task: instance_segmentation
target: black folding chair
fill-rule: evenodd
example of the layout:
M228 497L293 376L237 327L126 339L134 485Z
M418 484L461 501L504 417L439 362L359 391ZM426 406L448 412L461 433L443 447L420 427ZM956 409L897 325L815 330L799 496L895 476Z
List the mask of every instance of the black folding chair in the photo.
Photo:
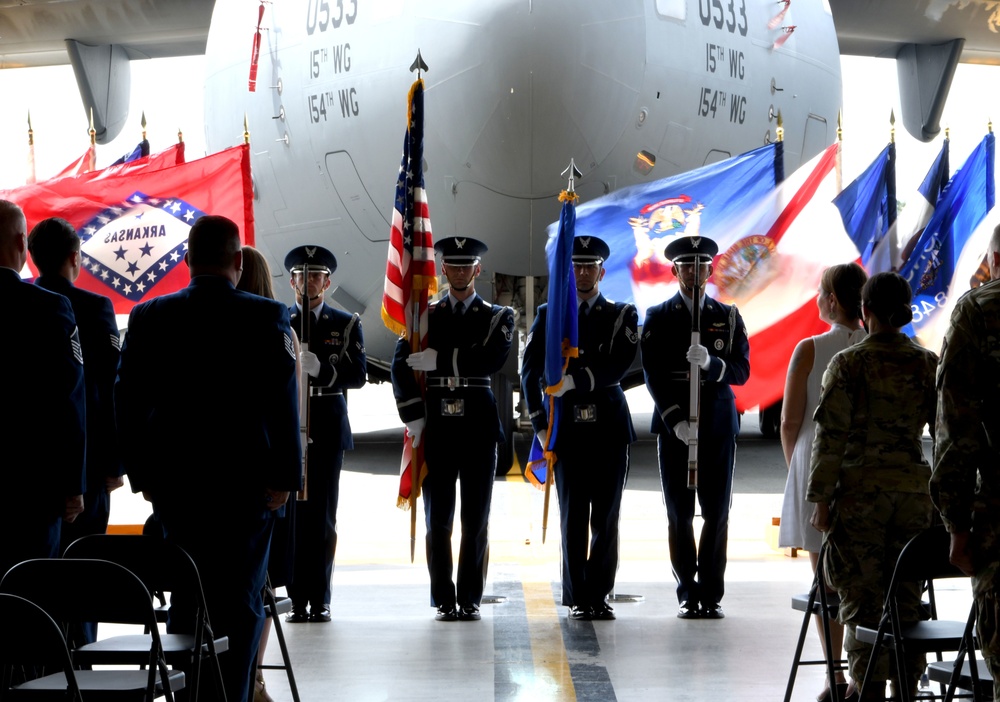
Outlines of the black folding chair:
M818 562L812 585L808 593L793 595L791 608L804 613L783 702L790 702L799 666L807 665L826 665L830 691L834 702L841 702L836 682L836 673L846 669L846 660L833 656L830 628L830 620L836 620L839 610L839 594L827 592L823 568L824 557L827 546L825 540L818 555ZM801 658L805 640L809 630L811 617L823 614L821 624L827 658L807 660Z
M202 662L207 660L214 675L220 699L225 700L225 692L218 655L228 650L228 637L214 637L196 564L182 548L155 536L135 535L101 535L84 536L70 544L63 557L68 559L95 558L116 562L135 573L151 593L184 593L195 602L194 618L190 625L194 634L161 634L162 647L167 664L190 671L189 696L192 702L197 702L201 684ZM148 646L148 634L109 637L77 648L74 652L74 661L94 665L136 660ZM161 620L166 608L157 607L157 618Z
M273 629L277 637L283 663L279 665L275 664L262 664L257 667L266 670L285 670L293 702L300 702L299 694L297 688L286 643L281 625L281 616L291 611L293 602L287 597L277 598L268 578L263 593L265 613L271 620Z
M140 700L147 702L162 696L173 702L173 692L184 688L185 678L183 671L167 669L148 590L136 576L120 565L106 561L93 560L36 559L23 562L13 567L0 582L0 592L29 599L64 628L84 622L127 624L150 628L148 645L139 663L144 668L91 671L76 671L75 675L82 688L97 684L98 672L108 679L91 698L111 702L119 700ZM48 692L61 687L65 695L66 682L46 675L38 681L29 681L18 688L24 696L36 689ZM113 688L110 673L115 673Z
M72 662L62 631L52 618L34 603L15 595L0 593L0 665L2 669L2 683L0 687L0 699L9 700L23 699L83 702L80 686L74 673ZM61 671L36 677L34 672L40 669Z
M974 629L978 610L975 602L973 602L967 623L962 645L955 660L929 662L927 668L928 679L938 683L946 690L945 700L949 701L955 697L972 697L976 700L993 700L993 678L984 661L976 656L976 647L969 648L975 641ZM958 690L965 690L969 694L958 694Z
M909 683L916 671L906 670L905 658L907 653L935 653L940 661L944 652L968 652L971 657L975 649L972 633L972 621L941 620L937 618L933 581L950 578L968 578L949 562L950 536L942 525L929 528L912 538L900 553L886 594L882 616L877 629L859 626L856 631L857 640L874 645L862 689L869 689L882 647L894 650L900 689L898 692L903 702L911 702ZM930 596L930 619L919 621L901 621L897 599L904 584L925 583ZM958 696L953 689L931 697L937 699Z

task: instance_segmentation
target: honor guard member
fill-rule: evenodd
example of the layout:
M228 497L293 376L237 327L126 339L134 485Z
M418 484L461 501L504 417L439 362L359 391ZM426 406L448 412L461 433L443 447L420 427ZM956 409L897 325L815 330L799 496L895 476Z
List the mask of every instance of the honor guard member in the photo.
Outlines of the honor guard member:
M0 572L4 572L22 560L59 557L61 522L72 522L83 509L85 484L85 396L84 371L77 325L70 302L64 297L22 281L19 274L27 259L26 220L20 208L12 202L0 199L0 326L7 331L0 345L0 365L4 369L3 386L6 415L0 425L0 441L5 489L11 497L0 512L0 530L5 536L0 553Z
M284 260L296 298L296 304L290 308L291 325L299 334L303 349L300 356L302 370L309 375L309 436L305 500L296 505L294 567L292 580L287 589L294 608L285 620L293 622L330 622L331 585L337 541L337 512L340 478L345 450L353 449L353 438L349 422L346 391L362 387L366 381L366 357L360 316L335 309L324 301L324 293L331 287L330 277L337 267L337 260L329 250L318 246L300 246L290 251ZM310 315L303 315L303 307L308 307Z
M281 303L234 289L243 269L239 226L225 217L205 215L190 228L185 259L192 277L187 287L134 306L123 344L115 396L121 453L132 490L150 499L166 540L188 551L198 568L214 633L229 638L229 650L219 658L228 701L246 701L265 617L262 595L275 512L302 483L295 357L287 307ZM172 592L168 633L191 634L196 603L188 593ZM216 686L209 683L201 686L199 700L216 700Z
M606 598L613 591L619 559L619 522L621 501L627 477L630 445L636 437L620 381L636 358L638 340L636 308L631 304L609 301L598 290L605 271L603 264L610 254L608 244L596 237L577 237L574 241L572 259L579 310L578 358L570 358L557 397L563 398L555 448L557 460L553 471L560 512L562 571L562 604L570 608L570 619L614 620L615 615ZM522 366L522 386L533 429L543 441L549 419L543 404L547 304L540 305L525 348Z
M721 602L723 594L736 441L739 425L732 385L744 385L750 374L749 343L744 323L736 307L723 304L705 294L705 281L712 275L717 243L705 237L681 237L673 240L664 251L681 288L672 298L647 310L643 330L641 353L646 385L656 405L651 430L657 435L659 471L668 521L668 539L672 570L677 583L680 618L724 618ZM691 437L690 412L690 365L696 362L700 367L700 405L698 417L697 490L688 488L688 442ZM693 524L696 491L704 522L696 549ZM692 344L693 304L700 304L700 344ZM701 293L698 303L693 302L696 271Z
M84 495L84 510L72 524L63 524L61 550L81 536L105 533L109 519L110 493L123 485L123 469L118 450L113 395L120 357L120 337L112 304L110 298L73 286L81 270L80 238L71 224L62 218L48 218L35 225L28 238L28 250L40 275L35 284L68 298L72 306L79 330L81 348L85 364L87 489Z
M497 457L497 443L505 439L489 377L503 368L512 344L514 329L513 309L488 303L475 292L475 280L481 272L480 261L488 246L467 236L439 240L434 248L442 257L442 270L450 286L448 295L428 308L428 341L426 350L411 353L408 339L399 339L391 368L393 388L399 414L413 438L414 447L423 442L428 473L422 484L426 526L426 553L431 585L431 605L437 608L437 621L479 620L488 561L488 524ZM457 481L460 481L462 535L458 557L457 582L453 579L452 537ZM413 371L426 372L426 400L422 396Z
M951 537L950 561L972 578L973 591L978 610L977 635L981 642L983 658L994 681L994 699L1000 699L1000 613L1000 226L996 226L990 239L987 256L992 281L967 293L956 303L942 349L937 375L937 410L933 474L930 480L930 494Z

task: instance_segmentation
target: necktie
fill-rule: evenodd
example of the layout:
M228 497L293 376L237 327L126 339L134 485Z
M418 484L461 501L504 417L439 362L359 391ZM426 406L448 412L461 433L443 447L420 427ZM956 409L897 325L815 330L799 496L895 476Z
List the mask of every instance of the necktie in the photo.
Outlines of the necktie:
M465 305L464 301L459 301L456 305L454 309L455 314L459 314L460 315L464 313Z

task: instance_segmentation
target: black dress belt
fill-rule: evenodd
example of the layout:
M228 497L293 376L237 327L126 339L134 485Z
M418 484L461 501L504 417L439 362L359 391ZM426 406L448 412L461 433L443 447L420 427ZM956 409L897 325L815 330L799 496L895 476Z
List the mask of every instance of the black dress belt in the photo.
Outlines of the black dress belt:
M443 387L451 389L471 387L478 388L487 388L491 387L491 380L487 377L443 377L438 376L427 378L427 387Z
M314 397L321 396L334 396L343 395L343 391L329 388L319 387L310 387L310 396Z

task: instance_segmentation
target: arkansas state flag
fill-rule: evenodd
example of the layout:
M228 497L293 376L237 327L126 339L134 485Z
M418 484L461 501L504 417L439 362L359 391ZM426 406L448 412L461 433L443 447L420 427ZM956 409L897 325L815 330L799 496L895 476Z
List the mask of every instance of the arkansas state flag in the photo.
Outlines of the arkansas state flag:
M815 301L822 272L827 266L859 260L860 252L846 232L839 212L832 202L838 193L839 144L833 144L789 176L747 216L741 226L738 240L725 249L721 247L712 278L720 300L737 305L746 324L751 347L752 369L749 380L744 386L734 388L739 410L769 405L782 397L788 361L798 340L827 330L829 326L820 319Z
M244 244L254 244L252 193L248 145L241 145L189 163L160 168L138 162L116 167L122 171L55 179L0 193L0 198L15 202L24 210L29 231L38 221L51 217L63 217L75 227L81 239L82 271L75 285L111 297L116 314L127 314L136 303L186 287L189 280L188 268L183 263L190 228L203 214L224 215L238 224Z

